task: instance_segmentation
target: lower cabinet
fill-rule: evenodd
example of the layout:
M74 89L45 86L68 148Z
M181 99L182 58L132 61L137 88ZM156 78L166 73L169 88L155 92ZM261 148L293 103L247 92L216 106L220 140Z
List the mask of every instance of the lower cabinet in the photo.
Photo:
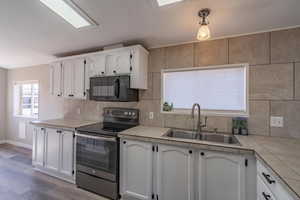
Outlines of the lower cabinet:
M198 185L199 199L204 200L245 200L246 196L245 190L246 178L245 167L246 169L244 156L236 154L222 153L218 152L206 151L199 152L198 177Z
M202 151L193 149L177 147L171 145L155 144L130 140L122 139L121 146L120 181L121 179L120 192L122 199L139 200L148 200L152 199L159 200L243 200L253 200L254 193L251 198L247 197L245 190L248 186L246 179L246 172L248 163L246 157L240 154L234 154L211 151ZM254 188L255 183L250 182ZM255 172L250 176L255 176Z
M64 131L55 129L35 127L33 137L33 165L41 171L46 173L71 182L74 182L74 132L70 131Z

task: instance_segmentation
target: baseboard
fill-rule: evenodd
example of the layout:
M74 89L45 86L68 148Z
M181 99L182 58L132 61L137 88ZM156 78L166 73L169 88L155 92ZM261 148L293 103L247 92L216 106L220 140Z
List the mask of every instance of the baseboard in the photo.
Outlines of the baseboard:
M26 144L24 143L11 140L2 140L1 139L0 144L6 143L20 147L26 148L27 149L31 149L32 151L32 145Z

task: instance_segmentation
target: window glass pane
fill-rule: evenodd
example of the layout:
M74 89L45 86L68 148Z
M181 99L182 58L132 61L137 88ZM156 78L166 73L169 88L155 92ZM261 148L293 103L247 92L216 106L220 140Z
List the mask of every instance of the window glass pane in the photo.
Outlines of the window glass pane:
M190 109L194 103L199 103L203 109L208 110L246 111L246 67L241 67L237 68L230 68L208 69L188 71L166 72L164 74L164 102L173 103L175 109Z

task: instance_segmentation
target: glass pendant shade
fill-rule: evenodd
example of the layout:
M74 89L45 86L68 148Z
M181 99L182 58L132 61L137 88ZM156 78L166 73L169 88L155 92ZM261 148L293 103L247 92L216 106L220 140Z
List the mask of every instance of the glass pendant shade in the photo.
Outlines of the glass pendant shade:
M197 38L197 39L201 41L206 40L210 38L210 31L208 25L201 25L198 31Z

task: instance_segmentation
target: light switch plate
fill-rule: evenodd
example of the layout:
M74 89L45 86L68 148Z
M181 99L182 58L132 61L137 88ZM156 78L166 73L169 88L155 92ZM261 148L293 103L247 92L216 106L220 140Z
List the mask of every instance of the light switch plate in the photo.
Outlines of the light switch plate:
M283 117L281 116L271 116L270 121L271 128L272 127L283 127L284 126L283 121Z
M153 112L149 112L149 119L151 119L151 121L154 117L154 113Z

